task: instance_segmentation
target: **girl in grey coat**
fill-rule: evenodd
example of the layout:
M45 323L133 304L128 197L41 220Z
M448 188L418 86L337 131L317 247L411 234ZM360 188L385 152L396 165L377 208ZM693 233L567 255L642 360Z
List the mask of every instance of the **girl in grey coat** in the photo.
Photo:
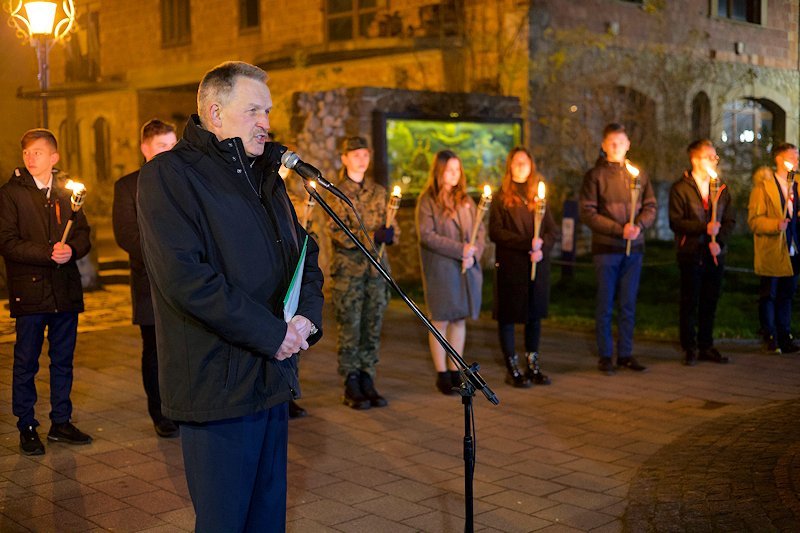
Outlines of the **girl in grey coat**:
M469 243L477 209L475 203L466 193L466 182L460 159L452 151L445 150L436 153L428 183L418 200L416 214L425 300L433 324L459 353L463 353L466 333L466 317L477 318L480 310L482 281L483 277L479 261L485 246L485 228L481 222L475 246ZM454 387L460 387L460 379L453 362L447 359L445 352L433 335L429 335L429 344L434 365L437 372L436 386L444 395L455 394Z

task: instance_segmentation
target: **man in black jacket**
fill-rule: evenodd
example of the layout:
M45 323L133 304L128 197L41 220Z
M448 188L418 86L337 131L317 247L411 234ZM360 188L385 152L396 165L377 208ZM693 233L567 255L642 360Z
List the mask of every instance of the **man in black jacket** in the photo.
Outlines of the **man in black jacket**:
M119 246L128 253L131 273L131 292L133 312L133 323L140 326L142 341L141 371L148 404L148 411L158 435L163 438L175 438L180 433L174 421L162 415L158 379L158 368L155 325L150 284L142 255L139 229L137 224L136 207L137 186L139 171L137 170L119 179L115 184L112 214L114 236ZM153 118L142 127L140 148L146 163L160 153L171 149L177 142L176 134L174 125Z
M23 454L40 455L46 451L35 429L39 425L33 413L37 397L35 381L46 328L49 342L50 372L51 426L47 440L72 444L89 444L92 438L71 424L72 404L70 399L73 377L73 360L77 334L78 314L84 310L81 280L76 261L90 251L89 226L82 210L73 213L70 200L72 193L54 178L54 166L59 160L56 137L47 129L34 129L25 133L21 140L24 168L16 168L11 178L0 190L0 253L5 258L11 317L16 319L12 392L12 408L20 434L20 446ZM65 242L60 242L67 223L72 215L74 222Z
M185 472L196 515L196 531L284 531L285 521L288 426L287 402L299 395L296 354L321 338L322 274L317 264L318 248L299 223L278 170L285 147L268 142L269 116L273 104L263 70L243 62L226 62L205 73L198 90L198 113L188 121L181 141L171 150L158 155L140 170L137 206L145 263L151 280L156 321L162 413L180 423ZM284 321L284 299L305 242L308 247L300 283L298 307L288 322Z
M677 259L680 270L680 299L679 326L681 347L684 352L683 364L690 366L695 365L698 358L719 363L729 363L729 358L721 354L713 345L713 328L717 304L720 296L726 248L725 244L735 225L731 203L731 196L727 187L717 181L712 185L712 178L716 180L716 168L719 158L711 141L704 139L692 142L687 149L692 167L671 187L669 199L669 214L670 226L675 235ZM717 201L716 213L713 213L713 201Z

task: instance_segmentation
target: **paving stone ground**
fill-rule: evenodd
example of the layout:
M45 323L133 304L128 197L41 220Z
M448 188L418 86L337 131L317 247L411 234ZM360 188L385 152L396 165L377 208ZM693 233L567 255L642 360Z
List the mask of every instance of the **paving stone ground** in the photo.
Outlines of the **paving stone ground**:
M800 357L763 355L753 343L721 343L721 347L735 362L725 366L703 363L693 368L681 367L675 345L657 342L637 342L636 353L651 369L641 376L625 371L609 378L597 372L589 335L544 327L542 362L554 385L517 391L504 384L493 321L486 319L469 324L466 359L482 364L482 375L500 397L500 406L492 406L481 396L476 396L477 466L474 474L476 531L680 531L800 530L800 429ZM459 399L436 393L425 334L405 308L393 301L385 321L382 357L377 385L391 402L388 408L357 412L340 405L341 379L336 375L334 326L327 320L324 340L301 359L302 403L311 416L290 422L288 530L298 532L463 531L463 410ZM74 422L96 438L90 446L47 445L46 456L21 457L10 402L13 324L0 317L0 521L0 531L190 531L194 517L184 478L179 441L157 439L147 416L140 375L138 329L129 325L127 286L111 286L87 296L87 312L82 318L75 365ZM44 355L39 380L39 416L47 432L47 363Z

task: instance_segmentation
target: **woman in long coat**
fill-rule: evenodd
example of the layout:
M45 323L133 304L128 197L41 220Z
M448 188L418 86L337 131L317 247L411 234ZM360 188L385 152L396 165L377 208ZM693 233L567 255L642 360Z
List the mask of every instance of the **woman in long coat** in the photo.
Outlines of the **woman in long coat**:
M418 199L416 217L426 304L433 324L458 353L463 353L466 334L466 318L477 318L480 310L483 277L479 261L485 246L485 229L481 222L475 246L469 243L477 209L475 203L466 193L466 183L460 159L452 151L444 150L436 154L427 186ZM455 366L433 335L429 335L429 344L435 369L437 373L436 386L441 393L451 395L460 384L459 374Z
M549 209L545 211L539 238L534 240L534 216L538 183L544 179L536 170L535 162L526 148L516 147L508 155L500 192L493 200L490 211L489 232L490 239L496 243L496 260L493 316L498 322L499 339L508 371L506 382L516 387L528 387L533 383L541 385L550 384L550 379L541 372L539 365L539 347L541 319L547 316L549 296L550 255L557 236L557 227ZM515 349L515 324L525 324L525 348L524 373L519 367L519 358ZM537 266L535 281L531 281L531 265L535 262Z

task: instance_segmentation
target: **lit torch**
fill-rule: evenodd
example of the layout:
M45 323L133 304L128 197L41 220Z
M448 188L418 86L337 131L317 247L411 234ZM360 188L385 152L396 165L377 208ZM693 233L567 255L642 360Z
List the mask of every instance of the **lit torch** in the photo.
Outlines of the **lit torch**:
M539 181L534 211L534 241L540 237L542 221L546 210L546 187L544 181ZM532 261L531 275L530 279L534 282L536 275L536 269L537 263Z
M86 189L84 185L69 179L64 186L72 191L71 202L71 207L72 211L65 227L60 243L64 245L67 239L70 230L83 204L86 193Z
M303 228L308 232L311 219L311 213L313 208L316 204L314 197L309 193L308 199L306 203L303 218ZM317 184L315 180L310 180L309 183L310 187L315 191L316 191Z
M784 161L784 165L787 171L787 189L788 201L786 201L784 216L784 219L791 218L789 208L790 210L790 203L794 203L794 190L793 186L795 177L794 165L788 161Z
M625 164L626 168L630 176L630 189L631 201L630 218L629 222L631 226L634 224L636 212L636 208L641 187L641 180L639 176L640 172L639 169L632 165L630 161L626 159ZM630 256L632 240L628 238L626 248L626 256Z
M388 201L386 211L386 221L385 226L386 228L390 227L393 223L401 202L402 194L400 186L395 185ZM379 250L378 259L382 258L385 250L385 243L381 243Z
M491 188L488 184L484 186L483 193L478 204L476 214L471 232L470 245L474 246L477 240L477 234L486 212L489 208L492 200L492 193ZM466 266L462 263L462 274L466 273Z

